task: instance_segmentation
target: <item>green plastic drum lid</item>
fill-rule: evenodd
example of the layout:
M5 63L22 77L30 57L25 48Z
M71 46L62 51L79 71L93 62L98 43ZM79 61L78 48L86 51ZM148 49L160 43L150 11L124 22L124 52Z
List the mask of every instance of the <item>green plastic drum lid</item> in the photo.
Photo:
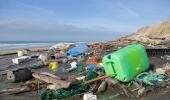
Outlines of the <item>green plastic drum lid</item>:
M143 46L139 44L135 45L130 45L123 48L115 52L105 56L103 59L104 68L107 75L111 75L118 79L119 80L125 82L132 80L135 76L144 71L147 69L148 69L149 65L148 59L144 46Z

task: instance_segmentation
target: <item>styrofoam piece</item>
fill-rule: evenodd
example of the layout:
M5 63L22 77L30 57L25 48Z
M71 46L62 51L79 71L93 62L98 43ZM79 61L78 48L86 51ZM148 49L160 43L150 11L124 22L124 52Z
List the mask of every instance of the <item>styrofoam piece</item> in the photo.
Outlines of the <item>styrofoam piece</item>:
M97 100L97 96L92 93L86 93L85 95L84 93L83 100Z
M67 71L71 71L77 68L77 62L72 62L70 63L71 67L72 68L68 68Z

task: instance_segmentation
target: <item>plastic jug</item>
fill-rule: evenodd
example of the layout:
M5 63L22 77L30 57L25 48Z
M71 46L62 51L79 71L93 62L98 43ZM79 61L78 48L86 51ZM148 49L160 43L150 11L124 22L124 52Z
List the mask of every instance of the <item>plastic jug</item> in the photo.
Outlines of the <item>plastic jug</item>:
M57 70L58 66L59 66L58 62L52 62L49 64L49 68L54 71Z
M143 45L137 44L132 44L134 45L129 45L117 51L107 55L103 57L103 60L102 60L106 74L106 75L110 75L123 82L127 82L133 79L137 75L149 68L149 62L146 51Z

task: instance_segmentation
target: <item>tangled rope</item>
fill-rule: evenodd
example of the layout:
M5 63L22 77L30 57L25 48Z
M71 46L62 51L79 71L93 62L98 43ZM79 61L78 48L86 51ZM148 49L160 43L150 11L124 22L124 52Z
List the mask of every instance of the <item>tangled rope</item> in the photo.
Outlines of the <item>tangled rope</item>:
M145 72L140 74L135 78L140 82L142 82L147 85L152 86L162 86L160 85L166 82L170 81L170 76L168 76L163 74L159 74L152 72Z

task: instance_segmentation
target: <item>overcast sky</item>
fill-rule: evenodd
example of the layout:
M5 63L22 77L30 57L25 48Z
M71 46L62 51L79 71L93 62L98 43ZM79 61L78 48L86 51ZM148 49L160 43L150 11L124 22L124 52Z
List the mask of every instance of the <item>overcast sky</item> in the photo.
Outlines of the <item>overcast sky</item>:
M135 31L142 26L148 25L159 22L166 19L170 18L170 0L0 0L0 40L3 41L24 41L22 40L29 41L85 41L89 41L110 40Z

